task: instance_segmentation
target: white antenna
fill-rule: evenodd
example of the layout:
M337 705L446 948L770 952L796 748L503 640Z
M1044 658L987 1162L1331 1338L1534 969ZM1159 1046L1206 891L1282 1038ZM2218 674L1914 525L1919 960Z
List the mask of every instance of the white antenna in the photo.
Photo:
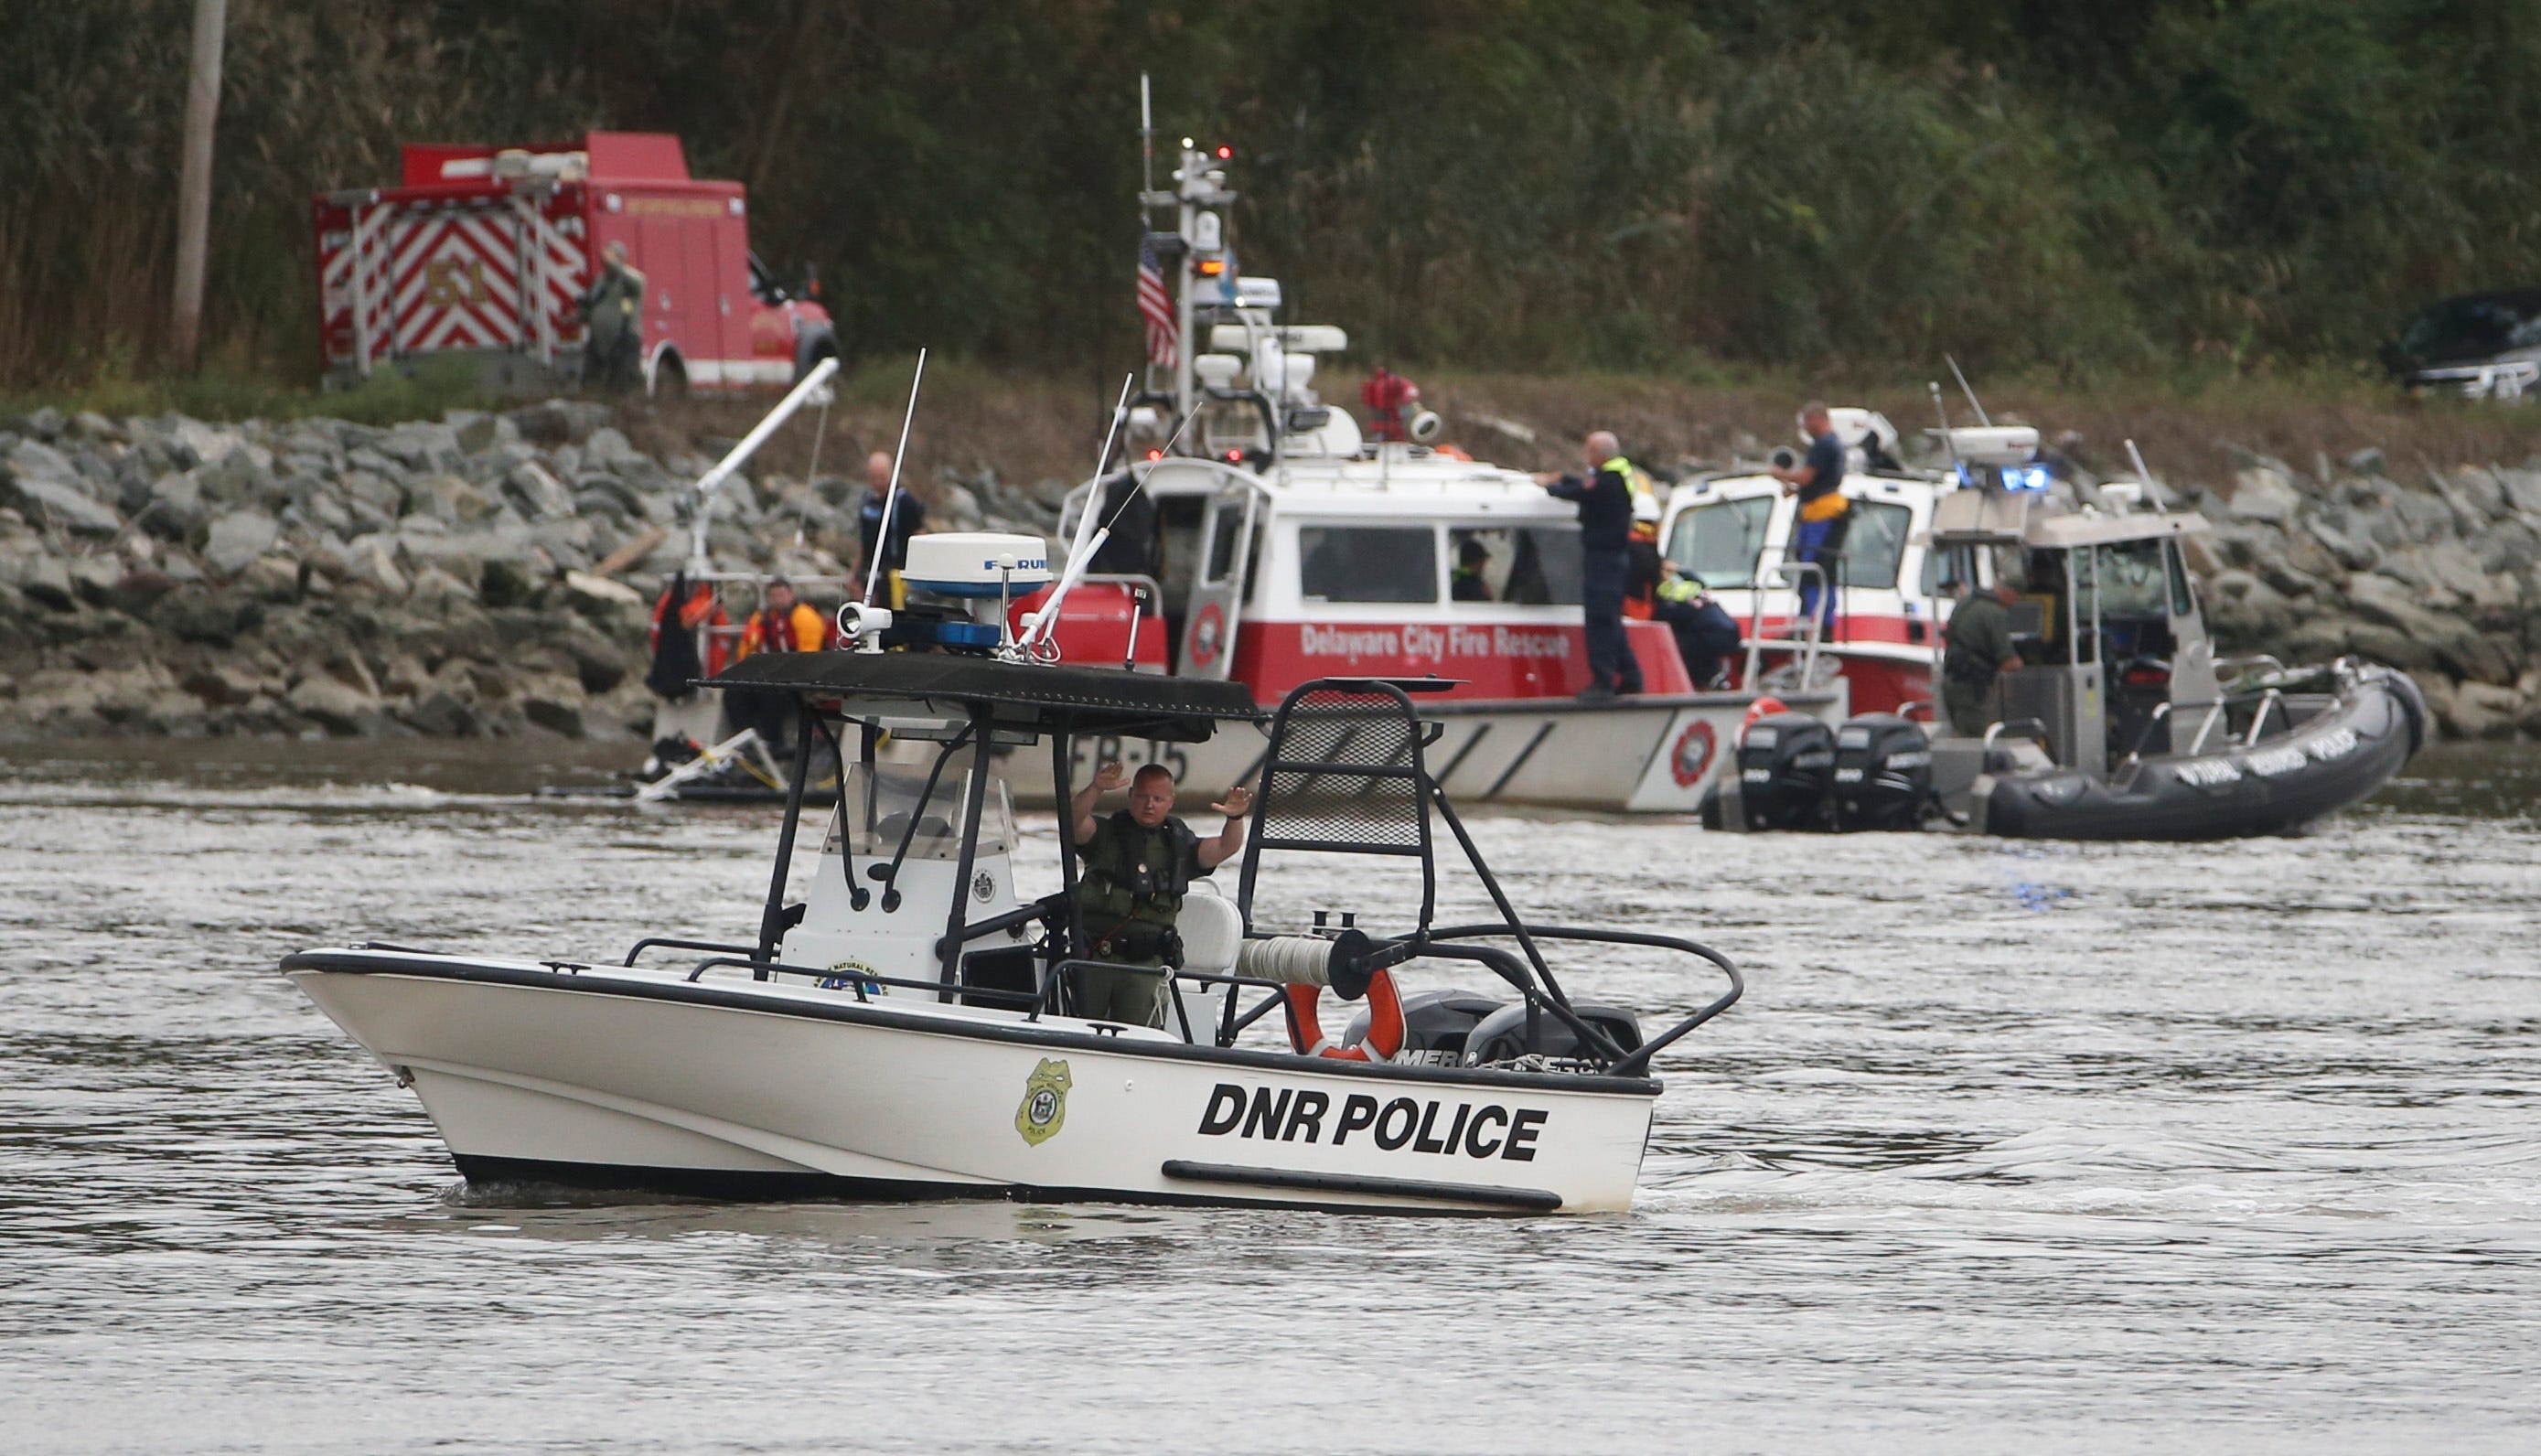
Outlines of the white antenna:
M891 478L872 559L868 563L868 578L862 598L863 606L872 606L883 558L890 553L893 527L900 490L901 472L926 359L926 350L921 346L917 356L910 394L898 448L895 452Z
M2159 485L2147 468L2144 461L2134 440L2130 437L2123 442L2140 479L2150 493L2156 510L2168 510Z
M1145 215L1145 196L1153 191L1152 171L1152 129L1150 80L1147 73L1142 72L1140 79L1140 134L1142 146L1142 180L1141 210L1142 226Z
M1102 502L1101 481L1126 412L1125 404L1136 376L1126 375L1094 474L1063 574L1042 609L1028 618L1026 633L1017 645L1028 649L1047 637L1057 621L1061 603L1074 584L1089 570L1092 557L1109 538L1109 524L1098 521Z
M1945 405L1936 381L1927 382L1927 388L1940 423L1939 434L1956 473L1965 479L1964 466L1955 449L1955 440L1947 420Z
M1981 426L1991 427L1990 417L1952 356L1945 353L1945 360L1980 420Z

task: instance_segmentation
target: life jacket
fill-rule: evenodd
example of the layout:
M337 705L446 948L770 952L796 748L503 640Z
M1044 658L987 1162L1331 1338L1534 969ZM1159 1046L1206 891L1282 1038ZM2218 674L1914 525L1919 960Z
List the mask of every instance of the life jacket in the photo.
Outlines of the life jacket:
M1674 576L1663 575L1654 592L1659 602L1671 604L1680 604L1693 602L1704 594L1706 585L1698 579L1679 574Z
M1624 478L1634 499L1655 498L1655 483L1651 477L1627 458L1619 455L1603 463L1599 470L1612 472Z
M1629 619L1647 620L1652 618L1658 589L1666 581L1656 545L1657 527L1652 523L1635 522L1627 550L1627 589L1622 608L1623 616Z
M784 652L817 650L826 644L827 634L821 615L807 604L799 602L781 616L772 615L763 608L747 620L736 656L744 658L762 651ZM802 645L807 636L811 646Z
M1097 833L1081 851L1083 873L1078 886L1079 904L1086 916L1088 933L1100 938L1123 921L1133 919L1172 926L1190 887L1188 869L1199 838L1179 817L1169 817L1152 830L1139 825L1125 809L1098 825ZM1136 886L1142 865L1149 888L1142 894Z

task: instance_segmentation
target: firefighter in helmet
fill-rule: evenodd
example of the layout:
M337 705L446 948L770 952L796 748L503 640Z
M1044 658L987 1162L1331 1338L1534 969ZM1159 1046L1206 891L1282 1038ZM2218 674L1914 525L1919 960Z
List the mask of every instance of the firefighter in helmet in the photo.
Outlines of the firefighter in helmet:
M626 244L613 240L604 251L604 262L581 301L580 312L586 324L586 382L614 392L632 388L639 382L643 313L647 281L643 273L629 265Z

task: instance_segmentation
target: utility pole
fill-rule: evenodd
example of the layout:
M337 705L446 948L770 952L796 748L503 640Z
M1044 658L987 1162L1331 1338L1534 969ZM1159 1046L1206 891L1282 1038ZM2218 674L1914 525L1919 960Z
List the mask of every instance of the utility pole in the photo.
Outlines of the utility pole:
M206 269L208 218L214 136L220 94L226 0L196 0L183 126L171 341L171 359L179 369L190 373L197 365Z

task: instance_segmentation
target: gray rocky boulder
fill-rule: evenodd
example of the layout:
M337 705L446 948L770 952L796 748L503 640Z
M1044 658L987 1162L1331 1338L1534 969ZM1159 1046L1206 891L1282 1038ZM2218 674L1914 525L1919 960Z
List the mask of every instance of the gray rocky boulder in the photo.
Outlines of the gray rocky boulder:
M2497 471L2496 475L2508 507L2517 514L2529 518L2541 518L2541 469L2523 468Z
M124 523L112 508L103 503L79 485L62 479L19 477L0 487L0 502L12 505L31 521L39 522L51 529L82 537L112 538L120 532Z
M220 578L236 578L254 561L277 545L281 532L279 521L259 510L242 508L212 519L199 553L204 566Z
M385 722L378 699L330 674L313 674L291 688L285 701L333 737L376 736Z
M2293 483L2289 472L2277 465L2266 465L2243 470L2236 473L2234 489L2228 504L2229 512L2238 519L2281 523L2291 519L2303 506L2303 496Z

